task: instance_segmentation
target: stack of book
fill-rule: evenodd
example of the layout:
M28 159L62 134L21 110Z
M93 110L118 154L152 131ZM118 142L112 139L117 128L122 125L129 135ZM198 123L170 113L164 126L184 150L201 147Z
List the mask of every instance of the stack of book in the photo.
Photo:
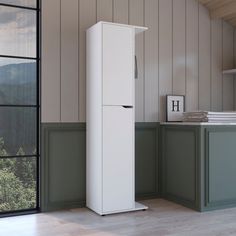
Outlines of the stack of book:
M219 112L201 111L196 111L194 112L184 112L183 115L183 121L186 122L201 122L218 123L236 123L236 112Z

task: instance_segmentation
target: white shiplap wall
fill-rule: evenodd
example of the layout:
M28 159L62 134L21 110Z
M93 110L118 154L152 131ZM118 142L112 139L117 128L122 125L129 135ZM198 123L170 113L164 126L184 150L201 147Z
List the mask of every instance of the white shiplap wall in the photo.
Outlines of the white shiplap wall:
M165 94L186 94L186 107L187 111L201 109L220 111L233 109L235 104L234 80L232 75L222 75L222 69L232 68L234 63L235 40L234 29L228 24L220 20L211 20L207 9L194 0L49 0L42 0L42 122L84 122L86 110L85 103L86 69L85 60L86 56L85 49L85 30L99 20L146 26L150 28L145 34L137 36L136 53L138 57L139 77L136 81L136 121L145 122L165 121Z

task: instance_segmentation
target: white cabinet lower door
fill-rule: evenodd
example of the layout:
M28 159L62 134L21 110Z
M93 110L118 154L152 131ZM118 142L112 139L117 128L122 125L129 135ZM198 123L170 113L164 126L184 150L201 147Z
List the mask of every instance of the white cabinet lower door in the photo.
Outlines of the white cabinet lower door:
M121 106L103 106L103 176L103 213L118 212L124 210L134 208L134 119L133 108L125 108Z

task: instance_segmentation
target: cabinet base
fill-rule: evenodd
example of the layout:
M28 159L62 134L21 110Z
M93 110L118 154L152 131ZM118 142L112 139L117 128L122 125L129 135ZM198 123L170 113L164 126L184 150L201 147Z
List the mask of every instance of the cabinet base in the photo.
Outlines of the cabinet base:
M135 207L130 209L128 209L117 211L106 212L100 213L102 212L95 212L98 214L102 216L104 216L112 214L116 214L128 212L132 212L136 211L147 210L148 208L148 207L140 203L136 202L135 203Z
M140 203L136 202L135 203L135 207L132 211L146 210L148 209L148 207Z

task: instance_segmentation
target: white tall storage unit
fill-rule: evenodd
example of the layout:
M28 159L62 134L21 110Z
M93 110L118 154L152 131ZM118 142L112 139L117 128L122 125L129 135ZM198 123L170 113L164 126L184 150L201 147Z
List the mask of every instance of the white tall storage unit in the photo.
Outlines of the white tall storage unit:
M135 165L134 150L135 114L134 110L135 92L135 35L148 29L147 28L128 25L117 24L108 22L99 22L87 30L87 134L87 149L86 176L86 199L87 207L101 215L138 210L147 209L147 207L135 202L135 173L134 169Z

